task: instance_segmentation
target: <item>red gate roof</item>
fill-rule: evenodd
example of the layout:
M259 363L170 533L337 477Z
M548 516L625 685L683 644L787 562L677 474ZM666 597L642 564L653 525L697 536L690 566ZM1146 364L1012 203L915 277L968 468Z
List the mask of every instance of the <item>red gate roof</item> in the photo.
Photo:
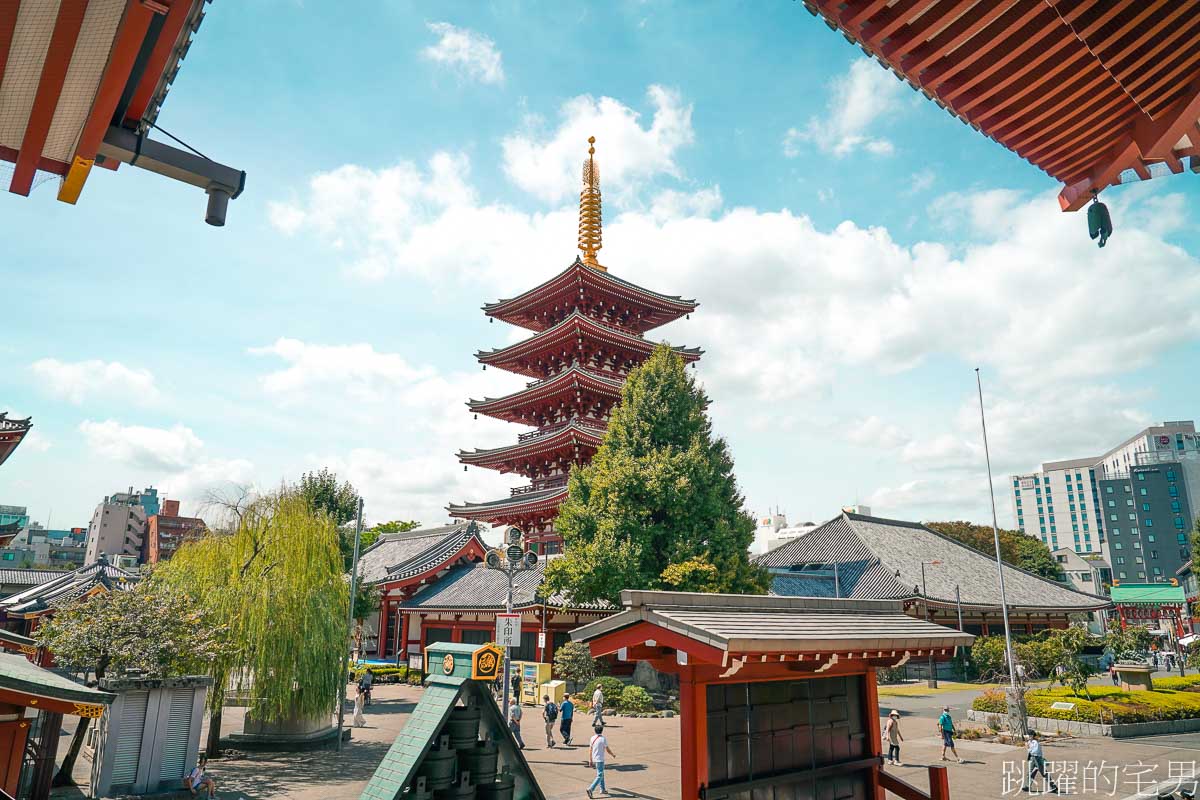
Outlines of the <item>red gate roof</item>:
M1182 171L1185 156L1194 172L1200 168L1200 0L805 0L805 5L940 106L1065 184L1059 198L1063 210L1077 210L1087 203L1091 190Z

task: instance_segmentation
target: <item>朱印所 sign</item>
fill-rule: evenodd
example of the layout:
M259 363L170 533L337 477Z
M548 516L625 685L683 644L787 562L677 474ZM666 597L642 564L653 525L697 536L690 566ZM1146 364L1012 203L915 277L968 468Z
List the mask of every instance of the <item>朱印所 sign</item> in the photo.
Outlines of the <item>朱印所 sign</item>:
M510 614L506 613L496 615L496 643L502 647L519 647L521 632L521 615L517 613Z

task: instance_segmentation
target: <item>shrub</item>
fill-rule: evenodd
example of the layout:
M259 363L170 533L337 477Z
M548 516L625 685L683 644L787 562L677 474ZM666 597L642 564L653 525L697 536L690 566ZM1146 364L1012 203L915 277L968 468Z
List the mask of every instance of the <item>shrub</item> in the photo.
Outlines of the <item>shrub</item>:
M602 688L606 704L615 705L620 699L625 688L625 684L618 678L610 676L604 676L590 681L585 688L583 694L583 699L590 703L597 684Z
M644 688L634 685L625 686L619 698L618 709L624 713L647 713L655 710L651 696Z
M1156 690L1126 692L1115 686L1099 686L1089 687L1093 700L1088 700L1075 697L1068 688L1032 690L1026 694L1026 703L1029 716L1044 718L1107 724L1200 718L1200 675L1187 678L1167 678L1156 682ZM973 701L972 709L987 713L1006 714L1005 695L1003 689L987 690ZM1076 704L1072 710L1060 710L1051 708L1052 703L1066 701Z
M554 656L553 672L555 677L568 682L569 690L573 692L577 690L580 683L584 683L596 677L598 673L598 662L591 656L589 646L574 642L569 642L556 649Z
M370 667L376 680L382 682L401 682L405 680L408 674L408 666L401 666L379 667L373 666ZM356 683L360 680L368 667L365 665L360 665L353 668L350 673L350 681Z

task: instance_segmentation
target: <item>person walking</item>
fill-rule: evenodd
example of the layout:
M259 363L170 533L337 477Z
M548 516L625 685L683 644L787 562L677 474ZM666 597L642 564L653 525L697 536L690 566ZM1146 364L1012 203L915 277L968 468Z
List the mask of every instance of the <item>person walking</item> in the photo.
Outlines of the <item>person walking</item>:
M595 732L590 741L590 757L589 766L594 766L596 770L596 777L586 791L588 798L593 798L595 789L599 787L602 796L609 796L606 786L604 772L606 756L616 757L608 746L607 740L603 733L603 725L597 725L593 728Z
M508 712L508 720L509 728L518 744L521 750L526 748L522 738L520 725L523 714L521 707L516 697L510 698L510 704Z
M561 718L560 727L560 733L563 739L564 745L569 746L571 742L571 728L573 720L574 704L571 699L570 693L564 695L564 700L559 709Z
M519 671L514 670L511 679L512 696L517 699L518 704L521 702L521 677Z
M1108 669L1112 682L1114 686L1119 685L1119 676L1116 667L1115 663L1110 664Z
M593 726L603 726L603 717L604 695L601 685L597 684L596 688L593 693L592 700Z
M949 760L946 756L947 748L953 753L955 761L960 764L964 762L958 755L955 747L954 738L955 729L949 706L945 706L938 720L937 726L942 738L942 743L941 760L945 761Z
M553 749L555 745L553 736L554 726L559 714L559 708L550 698L548 694L543 696L543 707L542 714L545 725L546 739L548 748Z
M1058 788L1047 773L1046 764L1041 743L1037 732L1033 731L1028 735L1026 744L1027 748L1028 784L1024 787L1024 791L1032 793L1034 780L1040 774L1043 782L1042 793L1049 791L1058 794Z
M366 694L360 686L356 692L354 704L353 727L365 727L365 722L364 710Z
M898 710L891 710L885 729L885 737L888 743L888 748L887 763L897 766L902 766L900 759L900 743L904 740L900 728L900 715Z
M359 691L365 695L364 702L364 706L369 706L371 702L371 693L374 680L374 676L371 669L367 668L364 672L359 681Z

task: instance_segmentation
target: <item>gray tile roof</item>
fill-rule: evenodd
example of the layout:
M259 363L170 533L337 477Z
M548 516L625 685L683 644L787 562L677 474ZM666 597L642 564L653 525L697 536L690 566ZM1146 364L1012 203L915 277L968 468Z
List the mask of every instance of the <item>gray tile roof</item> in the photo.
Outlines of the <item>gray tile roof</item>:
M454 566L440 579L401 604L400 608L441 609L490 609L503 610L506 604L507 578L501 571L490 569L481 564ZM538 594L544 579L545 559L541 559L535 569L520 572L515 574L513 599L514 609L541 605L543 598ZM609 602L575 604L557 593L544 598L545 602L551 606L593 610L614 608Z
M925 566L925 584L930 602L953 606L958 585L963 606L991 609L1000 607L999 584L994 557L915 523L844 513L804 536L788 542L756 558L756 563L773 571L773 592L781 595L832 597L836 591L831 571L807 575L796 567L808 564L838 564L838 596L853 598L909 598L921 596L921 563L937 560L942 564ZM1076 612L1108 607L1108 599L1083 593L1006 564L1004 570L1008 606L1017 611L1047 610Z
M0 569L0 585L7 586L33 586L42 584L59 577L70 574L70 571L29 569Z
M508 507L515 507L544 500L552 499L559 496L565 497L567 492L566 485L547 489L526 492L495 500L473 503L466 503L459 505L451 504L447 506L447 510L453 515L475 513L479 510L498 510Z
M727 652L817 652L835 649L893 650L969 646L975 637L905 614L902 602L737 595L720 595L626 590L622 594L623 612L572 631L572 640L584 642L644 620Z
M360 554L359 564L360 574L365 583L378 583L397 571L421 566L439 555L444 559L465 545L471 535L477 535L478 528L472 523L460 523L397 533L386 533Z
M62 575L0 600L0 611L16 615L35 613L60 606L78 599L98 584L110 589L131 588L141 577L135 573L129 572L104 561L98 561Z

